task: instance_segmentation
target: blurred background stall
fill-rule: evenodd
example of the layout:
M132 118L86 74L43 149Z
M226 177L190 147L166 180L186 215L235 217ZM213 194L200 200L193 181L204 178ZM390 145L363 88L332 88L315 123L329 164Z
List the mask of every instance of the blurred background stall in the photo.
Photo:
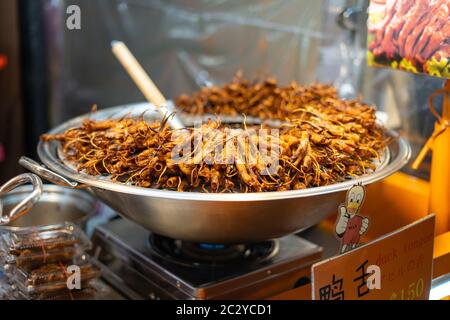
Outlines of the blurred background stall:
M95 102L100 108L145 100L110 52L110 42L114 39L125 41L167 97L172 99L183 93L190 93L205 85L220 84L231 80L238 69L248 78L273 74L283 85L294 79L305 84L315 81L335 83L343 97L363 96L365 101L376 104L379 109L388 113L388 125L404 132L412 143L414 156L432 131L434 120L428 110L427 97L444 84L442 80L383 69L366 67L367 0L326 0L318 1L296 0L193 1L177 0L72 0L4 0L2 4L2 47L8 48L11 62L7 70L1 71L2 91L2 121L8 120L8 125L2 126L4 136L15 136L15 142L9 141L5 147L9 165L14 167L19 150L25 149L27 155L33 155L39 134L61 122L87 112ZM78 5L81 10L81 30L71 30L66 27L68 5ZM429 162L425 161L420 172L412 173L427 179ZM23 113L21 111L20 90L24 90ZM27 128L22 138L18 125ZM23 77L13 70L21 67ZM0 170L8 176L15 174L7 170Z

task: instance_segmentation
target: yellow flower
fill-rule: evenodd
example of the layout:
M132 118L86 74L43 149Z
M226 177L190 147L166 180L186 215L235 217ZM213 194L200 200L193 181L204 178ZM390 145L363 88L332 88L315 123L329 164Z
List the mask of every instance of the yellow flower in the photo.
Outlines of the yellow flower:
M403 58L400 63L399 68L403 70L415 73L418 73L417 69L412 62L405 58Z
M367 62L369 66L375 66L376 64L374 54L369 50L367 50Z
M450 69L449 62L447 58L442 58L442 59L438 61L435 57L431 57L433 58L426 62L425 66L425 70L427 70L427 73L433 76L449 78L450 76Z

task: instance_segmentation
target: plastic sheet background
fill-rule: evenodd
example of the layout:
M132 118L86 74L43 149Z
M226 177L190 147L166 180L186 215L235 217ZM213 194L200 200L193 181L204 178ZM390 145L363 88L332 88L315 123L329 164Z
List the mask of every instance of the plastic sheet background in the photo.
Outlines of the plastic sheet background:
M345 6L367 6L368 2L363 0L239 0L165 0L40 0L44 6L51 87L51 100L49 104L52 126L88 111L94 102L99 108L135 102L142 102L144 98L111 53L109 44L113 40L122 40L127 44L168 99L197 90L203 85L220 84L230 80L240 68L248 78L273 74L283 85L295 80L305 84L315 81L330 82L341 88L343 83L351 87L355 96L362 94L367 102L373 103L389 114L389 126L401 129L408 137L417 151L433 129L433 117L428 113L427 97L442 84L442 80L406 74L396 71L371 68L366 66L365 55L365 38L367 31L365 24L361 25L352 44L348 32L337 25L336 18ZM82 30L69 30L65 27L66 9L69 4L77 4L82 10Z

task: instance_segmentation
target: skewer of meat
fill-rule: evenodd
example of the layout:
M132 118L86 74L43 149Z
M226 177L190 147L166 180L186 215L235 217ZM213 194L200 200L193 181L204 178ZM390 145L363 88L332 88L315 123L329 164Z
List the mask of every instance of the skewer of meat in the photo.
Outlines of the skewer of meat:
M416 46L417 42L424 30L430 23L434 18L438 12L439 8L443 1L447 0L432 0L430 4L432 10L428 10L428 13L422 21L418 23L410 35L408 35L404 48L404 57L411 61L414 61L414 47Z
M427 15L427 10L430 4L428 0L417 0L416 3L406 15L406 23L401 31L398 35L398 40L397 40L399 51L400 56L405 56L405 49L406 41L411 32L416 28L417 24L421 23Z
M385 12L386 12L384 17L383 20L374 27L374 30L369 30L369 32L375 32L375 40L369 45L369 49L373 51L375 49L380 46L381 43L384 37L385 31L387 26L391 21L395 15L397 10L397 5L399 1L400 0L387 0L386 3Z
M442 42L450 35L449 16L449 10L448 3L442 3L438 8L438 10L431 23L427 26L425 28L417 41L416 45L413 50L412 54L415 60L422 64L431 57L431 56L439 47Z
M395 54L399 52L399 47L397 41L397 36L401 31L406 21L407 14L411 9L414 5L414 2L410 0L398 0L396 14L387 26L383 39L380 45L374 52L375 54L379 54L383 53L388 59L392 59Z
M445 42L450 39L450 22L448 18L442 19L439 25L441 29L437 30L438 26L437 25L430 27L429 31L430 35L427 44L416 56L417 61L423 64L433 56L433 54L443 46L445 46Z

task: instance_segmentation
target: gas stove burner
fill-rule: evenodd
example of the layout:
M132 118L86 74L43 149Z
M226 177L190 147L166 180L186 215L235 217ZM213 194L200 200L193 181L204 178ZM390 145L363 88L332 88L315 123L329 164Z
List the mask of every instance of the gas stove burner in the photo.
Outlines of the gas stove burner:
M264 299L289 290L296 287L310 277L311 265L322 258L322 249L313 243L293 235L262 243L229 245L219 244L195 244L153 235L147 230L128 220L116 219L106 224L96 227L93 237L94 246L93 251L98 253L98 258L104 269L103 275L106 281L125 296L135 299L198 299L202 300L217 299Z
M278 241L274 240L251 244L235 244L231 245L202 243L194 243L171 239L166 237L152 234L150 237L150 244L152 249L161 257L174 263L185 266L206 267L227 267L233 265L259 263L271 257L277 253L278 249Z

